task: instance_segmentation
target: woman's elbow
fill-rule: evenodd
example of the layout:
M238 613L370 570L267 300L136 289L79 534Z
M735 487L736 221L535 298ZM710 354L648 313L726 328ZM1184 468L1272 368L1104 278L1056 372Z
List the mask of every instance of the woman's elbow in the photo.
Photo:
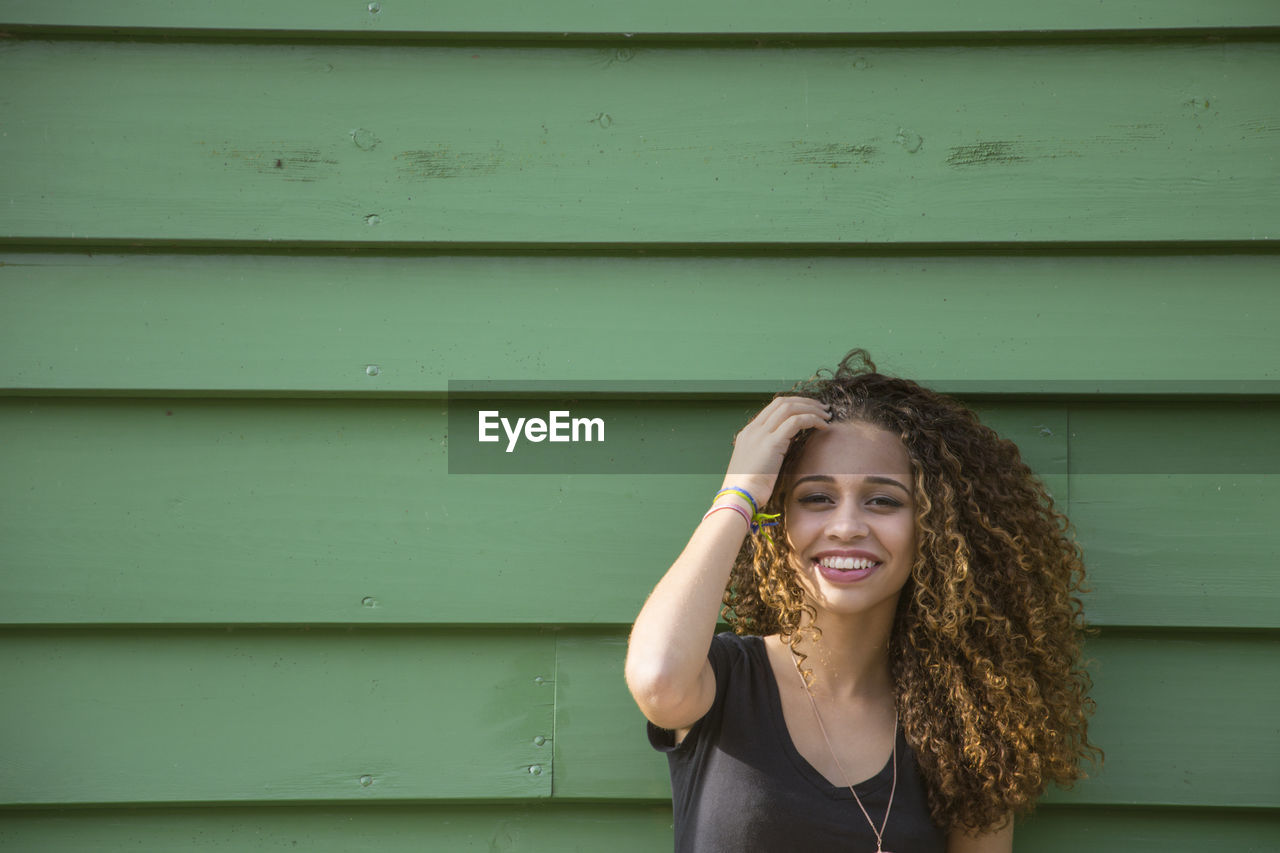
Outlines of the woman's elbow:
M704 715L709 708L702 707L705 693L700 677L691 683L684 683L660 667L648 665L629 656L624 671L627 685L635 702L646 718L656 726L673 730L690 726Z

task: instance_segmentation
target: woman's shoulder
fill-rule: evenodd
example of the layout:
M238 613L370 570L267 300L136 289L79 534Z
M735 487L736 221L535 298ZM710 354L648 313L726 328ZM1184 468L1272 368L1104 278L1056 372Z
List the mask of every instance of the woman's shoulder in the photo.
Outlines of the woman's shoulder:
M714 634L712 641L709 658L718 680L734 671L756 673L769 666L768 638L750 634L739 634L729 631Z
M726 631L715 634L712 639L712 655L718 650L725 654L748 655L757 656L763 653L765 648L765 638L760 636L748 634L738 634L732 631Z
M716 633L713 637L713 643L718 642L727 646L743 648L763 642L764 638L756 635L746 634L739 634L731 630Z

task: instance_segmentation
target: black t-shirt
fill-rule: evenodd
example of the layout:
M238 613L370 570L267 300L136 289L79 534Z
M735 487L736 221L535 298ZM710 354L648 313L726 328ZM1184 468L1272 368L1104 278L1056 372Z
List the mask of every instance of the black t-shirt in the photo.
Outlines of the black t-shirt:
M848 788L831 784L796 750L785 725L777 686L762 638L725 633L715 636L708 656L716 676L716 695L713 706L676 747L673 732L648 724L650 744L668 756L672 784L676 853L875 853L875 835ZM888 853L945 853L946 835L930 818L926 791L913 754L900 729L897 735L897 785L882 847ZM855 786L859 798L878 827L884 818L892 781L892 761L875 776Z

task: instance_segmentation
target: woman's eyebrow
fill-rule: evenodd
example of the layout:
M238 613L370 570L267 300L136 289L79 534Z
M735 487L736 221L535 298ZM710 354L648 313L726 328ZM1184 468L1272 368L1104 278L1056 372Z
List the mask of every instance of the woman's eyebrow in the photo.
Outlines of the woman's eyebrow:
M897 480L888 477L877 475L867 475L864 481L868 483L896 486L910 495L910 489ZM817 474L819 475L811 475L797 479L793 484L793 488L805 482L814 481L826 484L835 484L833 476Z

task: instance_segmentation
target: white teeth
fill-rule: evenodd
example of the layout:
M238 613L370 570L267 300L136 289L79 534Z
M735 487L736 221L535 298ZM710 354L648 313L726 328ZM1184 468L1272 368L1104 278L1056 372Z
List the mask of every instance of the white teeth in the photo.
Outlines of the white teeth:
M818 563L825 567L843 570L866 569L879 564L875 561L861 558L835 557L823 557Z

